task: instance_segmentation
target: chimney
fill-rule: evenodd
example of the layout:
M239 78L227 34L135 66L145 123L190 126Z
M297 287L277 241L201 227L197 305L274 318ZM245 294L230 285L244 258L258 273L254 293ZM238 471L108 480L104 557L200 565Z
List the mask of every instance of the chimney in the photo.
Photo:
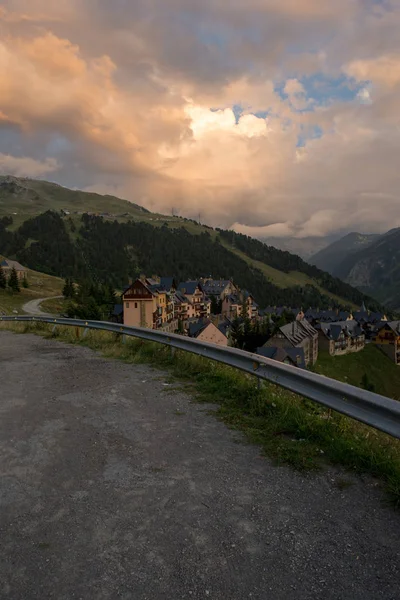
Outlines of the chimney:
M145 282L146 278L145 274L140 274L140 281Z
M133 283L133 279L130 277L128 280L128 284L131 286Z

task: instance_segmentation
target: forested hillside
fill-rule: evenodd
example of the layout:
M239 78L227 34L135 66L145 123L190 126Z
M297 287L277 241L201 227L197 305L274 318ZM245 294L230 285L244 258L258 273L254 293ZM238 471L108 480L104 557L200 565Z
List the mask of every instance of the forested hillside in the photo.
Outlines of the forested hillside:
M111 283L120 289L128 280L142 273L174 275L179 279L197 278L203 276L211 276L215 278L233 278L240 287L251 290L260 306L271 305L314 306L324 308L336 305L360 304L366 298L363 294L320 270L307 264L298 257L265 245L258 241L232 232L203 230L200 234L194 235L184 228L155 227L149 223L132 221L122 223L84 214L78 222L68 217L63 218L56 212L48 211L25 221L14 233L8 230L9 221L0 221L0 253L17 259L31 268L50 274L64 277L87 278ZM314 278L317 286L323 286L326 292L310 284L283 289L270 281L261 270L252 266L221 243L228 238L248 256L282 271L298 270ZM329 293L342 296L343 301L339 303L330 297ZM370 309L377 307L377 303L367 298Z

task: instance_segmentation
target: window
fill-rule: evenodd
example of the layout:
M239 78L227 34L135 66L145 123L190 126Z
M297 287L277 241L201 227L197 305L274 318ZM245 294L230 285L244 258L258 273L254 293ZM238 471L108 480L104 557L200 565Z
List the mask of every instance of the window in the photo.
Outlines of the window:
M136 303L135 301L135 309L137 309L138 305L137 301Z
M129 302L126 302L126 308L129 308Z

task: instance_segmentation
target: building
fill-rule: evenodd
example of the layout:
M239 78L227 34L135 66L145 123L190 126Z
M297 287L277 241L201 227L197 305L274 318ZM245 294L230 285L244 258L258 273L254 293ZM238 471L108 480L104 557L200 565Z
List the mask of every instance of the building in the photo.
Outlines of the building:
M304 349L297 347L288 347L282 348L274 346L269 347L265 347L257 348L257 354L261 355L261 356L275 360L279 362L300 368L304 369L306 368L305 359Z
M164 289L160 283L154 283L153 279L146 279L143 277L134 282L125 289L122 294L123 308L123 321L125 325L157 329L174 320L174 305L170 294Z
M187 281L185 282L180 282L177 289L178 292L187 299L188 303L187 308L187 317L191 318L195 317L200 318L208 318L211 313L211 301L206 295L200 282L196 281Z
M202 341L207 342L213 343L222 346L228 346L228 340L225 334L208 319L201 319L196 322L189 324L188 333L189 337L197 339Z
M396 365L400 365L400 320L392 321L382 322L376 335L373 341L390 359L394 361Z
M27 278L28 274L28 270L18 262L13 260L8 259L4 259L0 264L5 275L8 278L13 268L16 270L17 276L20 281Z
M238 290L231 280L217 280L204 278L200 280L202 286L205 294L209 297L213 296L213 297L217 298L222 301L225 297L229 295L236 294Z
M244 306L246 306L247 313L247 317L251 319L257 318L258 314L258 305L251 293L246 290L244 290L236 294L230 294L223 299L221 313L223 317L231 320L242 316Z
M359 351L363 349L365 345L365 334L359 323L355 320L330 323L321 323L319 331L319 347L328 351L331 356L341 355Z
M318 357L318 331L312 327L306 319L294 321L279 328L276 332L266 343L263 347L274 347L285 348L289 347L298 348L303 348L305 365L307 366L315 364Z

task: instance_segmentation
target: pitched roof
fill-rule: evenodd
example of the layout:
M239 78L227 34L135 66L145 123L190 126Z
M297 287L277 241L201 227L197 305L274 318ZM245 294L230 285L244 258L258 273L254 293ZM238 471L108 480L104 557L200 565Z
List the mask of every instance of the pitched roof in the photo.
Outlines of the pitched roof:
M197 322L189 323L189 337L196 337L209 325L210 325L211 321L199 319Z
M230 282L231 284L230 280L220 280L208 279L202 284L204 292L208 295L220 295L225 289Z
M263 347L257 349L256 353L260 355L280 362L284 362L288 359L294 367L295 366L305 369L306 368L305 359L304 348L298 348L288 347L282 348L274 346L268 347L263 346Z
M358 337L365 334L362 329L356 320L351 320L332 323L326 323L320 322L320 328L321 330L327 338L332 340L337 341L342 333L353 338Z
M310 325L310 323L305 319L297 320L283 326L279 330L294 347L301 343L304 339L308 337L312 337L317 334L316 329Z
M174 278L175 277L161 277L160 279L160 283L163 288L168 291L169 291L173 288L176 288L176 282Z
M1 263L1 266L4 267L15 268L17 272L18 271L27 271L27 268L23 266L18 262L13 260L8 259L4 259Z
M197 281L188 281L184 282L180 282L178 286L178 291L182 292L182 293L191 295L195 293L197 287L199 287L202 291L202 287L201 284Z
M388 325L395 333L399 334L400 332L400 320L394 320L396 321L385 322L385 324L384 326Z

